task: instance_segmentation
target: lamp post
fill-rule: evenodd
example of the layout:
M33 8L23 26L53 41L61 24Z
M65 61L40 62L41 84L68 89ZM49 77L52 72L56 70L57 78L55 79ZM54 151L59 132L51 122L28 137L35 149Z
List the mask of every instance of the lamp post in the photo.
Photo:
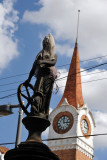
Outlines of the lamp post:
M17 129L16 138L15 146L16 148L19 143L20 143L21 139L21 135L22 125L23 111L18 103L18 105L13 105L7 104L9 105L0 105L0 117L5 116L7 116L13 114L12 109L15 108L19 108L19 112L18 121Z

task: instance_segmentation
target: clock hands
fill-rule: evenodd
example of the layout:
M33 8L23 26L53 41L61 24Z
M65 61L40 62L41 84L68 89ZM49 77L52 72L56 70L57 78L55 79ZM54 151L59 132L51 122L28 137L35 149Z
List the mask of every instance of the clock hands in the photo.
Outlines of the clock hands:
M71 128L73 124L73 118L72 114L67 111L66 112L62 112L56 115L55 119L54 117L53 126L54 130L58 133L62 134L68 132Z
M81 123L82 127L82 130L85 135L88 131L88 125L86 120L84 118Z
M66 130L64 129L68 128L69 124L70 126L70 121L69 117L65 116L64 116L60 117L60 118L57 123L58 123L58 128L62 130Z

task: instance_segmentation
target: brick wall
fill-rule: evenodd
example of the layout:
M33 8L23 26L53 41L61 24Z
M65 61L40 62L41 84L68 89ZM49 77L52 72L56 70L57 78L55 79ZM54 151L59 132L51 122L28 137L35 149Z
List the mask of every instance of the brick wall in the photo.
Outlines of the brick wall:
M54 151L54 153L58 156L60 160L93 160L91 159L78 150L74 149L68 149L66 150L62 150Z
M93 160L91 159L87 156L83 154L83 153L78 150L76 150L76 160Z
M55 154L57 154L60 160L76 160L76 150L74 149L67 149L69 150L64 150L54 151Z

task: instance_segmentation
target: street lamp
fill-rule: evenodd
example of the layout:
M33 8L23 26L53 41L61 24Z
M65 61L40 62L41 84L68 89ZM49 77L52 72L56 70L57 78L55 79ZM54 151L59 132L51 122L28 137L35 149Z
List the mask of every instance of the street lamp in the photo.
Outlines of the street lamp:
M21 139L21 135L22 125L23 111L18 103L18 105L13 105L7 104L9 105L0 105L0 117L5 116L9 116L7 115L13 114L12 109L15 108L19 108L19 112L18 121L17 129L16 138L15 146L16 148L19 143L20 143Z
M7 115L13 114L12 109L10 106L11 105L0 105L0 117L5 116L9 116Z

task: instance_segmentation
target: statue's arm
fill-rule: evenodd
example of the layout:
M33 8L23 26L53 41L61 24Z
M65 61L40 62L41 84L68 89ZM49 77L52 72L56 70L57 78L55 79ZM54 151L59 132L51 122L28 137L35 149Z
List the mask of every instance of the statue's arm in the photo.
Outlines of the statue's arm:
M35 61L29 74L27 81L30 82L31 80L31 79L35 73L36 65L37 65L36 61Z
M39 64L44 64L48 66L54 66L56 63L57 59L57 55L55 55L53 59L47 59L39 60Z
M31 79L35 73L36 68L39 60L37 59L40 59L41 53L40 51L36 58L34 62L31 70L29 74L28 78L25 82L25 83L29 83L31 80Z

